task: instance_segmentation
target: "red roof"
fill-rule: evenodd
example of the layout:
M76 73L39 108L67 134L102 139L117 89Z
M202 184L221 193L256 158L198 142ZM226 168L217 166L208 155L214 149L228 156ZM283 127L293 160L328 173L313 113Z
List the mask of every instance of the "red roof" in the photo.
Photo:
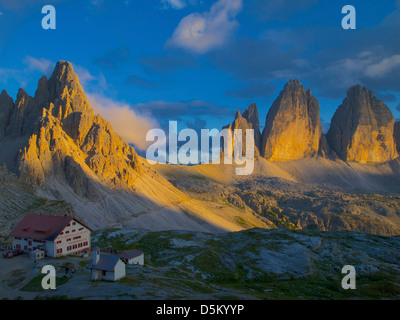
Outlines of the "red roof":
M54 240L73 219L87 228L92 231L92 230L73 217L63 216L36 215L27 214L14 229L10 234L10 236L20 237L27 238L35 240L45 240L50 241Z

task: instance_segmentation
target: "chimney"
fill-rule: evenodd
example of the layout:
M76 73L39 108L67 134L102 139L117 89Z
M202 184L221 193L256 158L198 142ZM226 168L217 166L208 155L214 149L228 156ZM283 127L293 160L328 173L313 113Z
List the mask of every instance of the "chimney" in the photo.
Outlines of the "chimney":
M93 266L97 265L100 259L100 249L98 247L94 247L96 248L93 248L92 255L92 264Z

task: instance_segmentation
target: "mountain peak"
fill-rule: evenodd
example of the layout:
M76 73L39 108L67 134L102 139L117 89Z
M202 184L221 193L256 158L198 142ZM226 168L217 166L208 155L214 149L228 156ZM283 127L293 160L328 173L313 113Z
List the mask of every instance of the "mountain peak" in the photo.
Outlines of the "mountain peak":
M4 89L1 91L0 98L0 99L4 99L9 98L11 97L9 96L7 91Z
M235 120L242 118L242 116L240 112L241 111L237 111L235 115Z
M331 127L327 135L329 143L332 147L342 159L347 162L351 161L363 163L376 163L385 162L393 159L398 156L393 138L395 121L392 113L388 107L381 101L377 99L369 89L360 85L356 85L348 90L347 96L341 105L335 113L332 120Z
M74 73L72 64L70 62L61 60L62 61L57 62L55 68L53 72L53 76L55 74L61 74L61 75L65 74L69 74Z
M290 80L285 86L283 90L273 104L268 113L262 139L262 153L265 158L271 161L283 161L301 159L308 157L312 157L318 154L322 132L322 127L319 114L319 102L312 96L311 92L307 92L299 80Z
M243 113L243 117L247 119L248 121L253 123L253 125L257 123L257 127L258 125L259 119L258 121L259 116L258 111L257 104L253 103L251 104L250 104L247 110Z
M300 81L301 80L295 79L291 79L293 80L289 80L287 84L285 85L284 90L296 90L301 89L305 90L303 86Z
M62 87L68 86L70 87L79 84L79 79L77 75L74 71L71 63L66 61L59 61L56 65L51 77L50 76L49 83L59 83L61 88Z

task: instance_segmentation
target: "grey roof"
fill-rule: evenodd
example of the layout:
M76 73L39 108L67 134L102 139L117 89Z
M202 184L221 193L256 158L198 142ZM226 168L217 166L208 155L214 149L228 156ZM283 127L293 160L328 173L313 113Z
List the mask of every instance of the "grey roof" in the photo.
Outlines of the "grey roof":
M119 256L123 259L130 259L138 257L144 254L144 252L140 250L125 250L127 251L123 251Z
M101 255L99 261L96 265L93 265L92 261L90 262L88 266L90 269L106 271L114 271L114 269L116 265L120 259L121 258L117 256L107 255Z

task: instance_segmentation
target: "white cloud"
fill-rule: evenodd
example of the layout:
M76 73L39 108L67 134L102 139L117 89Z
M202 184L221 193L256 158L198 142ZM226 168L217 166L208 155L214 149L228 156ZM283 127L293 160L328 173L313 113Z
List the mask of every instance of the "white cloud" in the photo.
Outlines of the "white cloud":
M23 62L27 67L29 71L39 71L47 75L51 73L54 67L54 62L44 58L39 58L39 59L29 56L27 56L23 61Z
M370 77L371 78L382 78L390 72L399 67L400 67L400 55L394 55L390 57L382 59L382 60L369 66L368 67L365 72L366 76Z
M110 93L112 97L116 93L113 89L107 82L103 74L95 76L86 68L73 64L74 72L78 75L80 83L84 89L87 98L94 111L110 123L114 130L126 143L135 145L136 149L145 150L151 144L146 141L146 135L149 130L159 127L158 122L151 117L135 112L132 107L127 104L105 97Z
M74 72L78 75L79 81L82 86L85 86L87 83L96 79L96 77L91 74L86 68L73 64L73 66Z
M209 12L191 14L182 19L180 23L174 32L171 38L167 41L167 45L178 47L192 51L196 53L202 54L223 45L228 39L234 29L239 24L236 20L237 15L241 12L243 5L242 0L219 0L213 4Z
M177 10L182 9L187 6L186 0L162 0L162 2L166 8L170 7Z
M97 113L109 122L115 131L126 143L133 144L140 150L144 150L152 143L146 142L146 135L149 130L160 127L155 121L149 117L137 114L129 105L114 101L99 94L86 94L87 98L94 111Z

